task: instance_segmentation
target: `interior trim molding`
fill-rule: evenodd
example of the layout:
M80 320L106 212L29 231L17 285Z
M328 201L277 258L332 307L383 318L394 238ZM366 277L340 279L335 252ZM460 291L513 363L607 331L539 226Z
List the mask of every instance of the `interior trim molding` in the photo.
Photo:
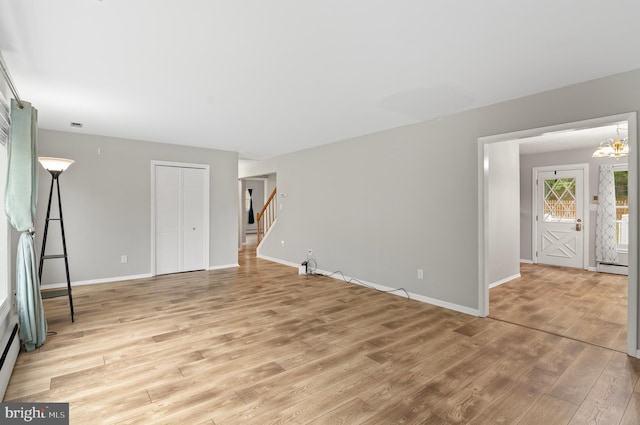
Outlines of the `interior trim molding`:
M241 266L237 263L234 264L230 264L214 266L209 267L208 270L218 270L232 268L237 268Z

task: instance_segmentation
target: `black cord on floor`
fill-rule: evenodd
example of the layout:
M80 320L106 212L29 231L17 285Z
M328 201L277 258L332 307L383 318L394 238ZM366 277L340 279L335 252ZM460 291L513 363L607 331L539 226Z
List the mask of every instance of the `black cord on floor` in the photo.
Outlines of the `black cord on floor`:
M408 292L405 288L400 288L389 290L382 290L375 287L367 284L355 278L349 278L348 280L342 271L336 271L328 275L316 274L322 276L331 277L337 274L341 275L343 280L347 283L357 283L357 284L377 291L383 293L392 293L401 291L405 293L406 297L410 300L410 296Z
M382 290L370 285L364 283L358 279L352 278L347 279L342 271L336 271L328 275L320 273L316 273L317 267L317 263L315 259L308 256L306 261L307 269L307 275L318 276L322 276L331 277L337 274L341 275L343 280L347 283L356 283L360 285L377 291L383 293L392 293L401 291L405 293L406 297L410 300L411 298L408 292L405 288L400 288L389 290Z

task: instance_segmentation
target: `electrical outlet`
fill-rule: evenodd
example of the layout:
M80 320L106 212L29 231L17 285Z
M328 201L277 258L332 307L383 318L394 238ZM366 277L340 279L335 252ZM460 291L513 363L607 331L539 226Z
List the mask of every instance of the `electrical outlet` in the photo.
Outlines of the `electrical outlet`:
M121 258L121 263L123 264L128 262L128 256L126 255L122 255Z
M418 269L417 272L417 277L418 279L422 279L424 278L424 274L423 269Z
M281 246L284 247L285 245L285 241L283 240L281 240Z
M313 251L314 250L310 249L308 251L308 258L311 258L313 255Z

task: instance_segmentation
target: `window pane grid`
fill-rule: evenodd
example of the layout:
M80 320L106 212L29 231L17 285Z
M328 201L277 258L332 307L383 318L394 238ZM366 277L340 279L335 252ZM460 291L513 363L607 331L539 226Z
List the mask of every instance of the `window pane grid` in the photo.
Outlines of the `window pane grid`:
M576 218L576 207L575 178L565 178L561 179L548 179L544 181L544 195L543 218L544 222L563 222L568 221L573 222Z

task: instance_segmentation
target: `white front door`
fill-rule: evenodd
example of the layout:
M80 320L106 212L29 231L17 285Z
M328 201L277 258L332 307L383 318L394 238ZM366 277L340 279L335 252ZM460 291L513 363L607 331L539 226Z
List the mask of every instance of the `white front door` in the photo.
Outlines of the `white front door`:
M585 228L584 217L584 169L564 169L549 171L537 171L536 192L536 203L537 207L536 216L537 232L536 236L537 248L537 263L578 268L584 268L584 232Z
M206 224L207 196L207 174L205 169L175 166L155 165L155 208L155 274L162 274L207 269L207 228Z

